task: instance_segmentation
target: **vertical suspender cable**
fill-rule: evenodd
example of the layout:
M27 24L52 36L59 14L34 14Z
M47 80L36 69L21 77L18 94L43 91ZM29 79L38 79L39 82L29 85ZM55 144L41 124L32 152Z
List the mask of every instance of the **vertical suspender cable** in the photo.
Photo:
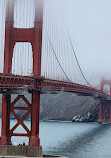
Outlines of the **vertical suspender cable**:
M48 31L46 31L48 38L50 44L54 54L57 61L61 69L68 80L70 82L72 82L67 75L61 65L58 59L54 49L51 42L50 38L47 32Z
M56 65L55 61L55 57L53 53L52 52L54 61L55 65L54 63L54 67L55 79L59 78L58 77L57 66L55 66ZM54 42L56 46L57 44L56 36L57 36L55 29L56 29L56 28L54 24L53 25L54 31L55 33L53 39L54 37Z
M77 63L82 75L84 78L86 82L89 86L93 87L87 80L84 74L85 73L83 73L78 60L74 49L70 35L68 31L67 29L67 31L68 35L71 46L71 47L73 51L73 53Z
M53 55L50 50L50 54L51 66L50 64L51 68L50 77L52 76L53 79L53 70L54 66L53 59ZM50 31L51 29L51 35L52 39L53 39L55 35L54 36L55 31L54 33L54 28L52 26L53 26L52 22L50 26L51 26L51 27Z

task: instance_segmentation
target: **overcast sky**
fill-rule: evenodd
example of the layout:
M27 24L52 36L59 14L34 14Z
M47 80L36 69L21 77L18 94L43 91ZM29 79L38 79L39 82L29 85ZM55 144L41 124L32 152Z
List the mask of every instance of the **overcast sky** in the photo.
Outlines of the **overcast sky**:
M92 72L94 80L97 74L98 74L100 79L102 75L103 76L109 78L111 78L111 17L111 0L46 0L46 2L50 2L48 4L52 10L54 14L57 14L54 16L58 16L58 19L62 19L66 24L70 33L77 56L81 66L85 74L89 77Z
M48 13L55 23L57 22L57 25L61 20L61 28L62 30L63 26L67 27L71 37L76 53L78 59L82 69L84 73L88 80L92 77L91 82L94 83L94 81L100 82L101 77L108 78L106 79L111 79L111 17L111 0L44 0L45 2L45 8L48 12ZM3 12L3 8L4 0L0 0L0 13L2 16ZM0 24L2 24L2 18L0 18ZM2 33L2 30L0 26L0 30ZM3 38L0 38L1 42Z

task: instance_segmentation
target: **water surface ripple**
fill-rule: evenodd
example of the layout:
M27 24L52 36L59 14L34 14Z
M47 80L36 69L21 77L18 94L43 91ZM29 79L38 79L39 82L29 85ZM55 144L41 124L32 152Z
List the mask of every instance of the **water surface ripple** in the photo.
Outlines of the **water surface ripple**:
M45 154L64 155L69 157L70 158L111 158L111 125L109 124L104 124L104 125L97 123L82 123L62 122L55 122L57 121L45 122L41 121L40 124L40 132L41 144L43 148L43 153ZM16 137L12 137L12 143L16 145L17 144L21 143L24 141L27 145L29 140L25 137L20 137L19 139ZM20 127L14 132L24 132L24 130ZM30 130L30 123L29 121L25 121L25 123ZM11 126L13 127L17 121L13 120L11 122Z

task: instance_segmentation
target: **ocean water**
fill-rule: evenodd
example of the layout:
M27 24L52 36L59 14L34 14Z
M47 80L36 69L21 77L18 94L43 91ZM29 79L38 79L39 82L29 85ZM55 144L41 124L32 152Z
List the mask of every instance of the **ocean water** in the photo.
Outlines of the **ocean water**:
M43 148L43 153L46 154L62 155L67 156L70 158L111 158L111 126L110 124L106 124L92 123L81 123L63 122L49 121L51 122L40 121L40 136L41 144ZM12 143L15 145L25 142L27 145L29 140L25 137L12 137ZM24 132L24 131L21 126L14 132ZM17 122L13 119L11 122L11 128ZM30 123L29 121L25 121L25 123L30 130Z

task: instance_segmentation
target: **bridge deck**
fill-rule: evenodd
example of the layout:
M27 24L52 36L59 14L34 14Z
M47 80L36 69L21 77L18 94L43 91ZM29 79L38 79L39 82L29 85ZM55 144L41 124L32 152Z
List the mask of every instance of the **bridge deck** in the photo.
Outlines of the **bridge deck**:
M15 92L16 94L18 90L24 90L22 89L33 90L41 90L42 93L45 93L47 91L58 91L71 92L78 93L82 95L90 95L96 97L104 98L106 99L110 99L111 97L107 94L99 90L92 87L89 87L87 86L74 83L67 82L55 80L45 79L43 77L35 76L30 77L24 76L17 76L10 74L6 75L0 74L0 93L4 93L11 92L9 93Z

